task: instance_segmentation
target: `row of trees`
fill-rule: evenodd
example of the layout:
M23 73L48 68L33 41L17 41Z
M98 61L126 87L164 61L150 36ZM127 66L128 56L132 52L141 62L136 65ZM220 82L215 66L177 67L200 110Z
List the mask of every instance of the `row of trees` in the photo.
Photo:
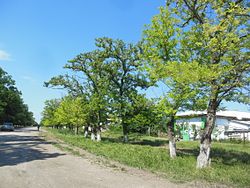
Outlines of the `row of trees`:
M47 100L45 103L45 107L43 113L43 118L41 123L45 126L49 126L57 128L67 128L75 131L75 135L79 133L79 129L84 126L85 136L87 136L90 128L91 135L91 139L99 141L101 140L100 128L109 128L114 126L120 128L122 120L114 110L111 105L105 106L106 110L105 118L103 115L100 124L98 124L98 111L94 106L95 104L82 95L80 96L76 96L68 95L61 99L57 99ZM156 135L166 130L165 122L160 120L164 119L158 115L161 113L158 106L155 102L144 97L144 95L138 95L136 99L133 100L133 104L127 109L127 116L125 119L127 132L135 132L145 134ZM128 140L124 140L125 142Z
M72 70L74 74L55 77L45 84L49 87L62 87L68 89L70 95L74 97L84 96L86 103L93 112L96 128L99 130L101 124L111 115L119 120L123 128L124 141L127 141L128 126L135 117L135 105L140 99L139 89L145 89L157 83L162 82L167 86L168 90L147 114L155 113L153 122L160 122L164 118L167 126L170 154L172 158L176 157L176 148L174 136L174 124L177 112L190 109L195 110L207 109L206 124L200 142L200 151L197 161L197 168L208 167L210 163L211 135L214 127L216 112L220 107L223 101L235 101L249 104L250 65L249 60L249 6L245 0L225 0L211 1L183 0L179 1L167 0L166 6L160 8L160 13L152 18L152 23L148 25L144 31L142 41L136 44L126 44L122 41L105 38L96 39L97 50L81 54L66 64L65 68ZM139 108L139 115L144 110ZM145 115L140 119L145 120Z
M149 128L154 120L152 116L154 113L152 107L154 103L138 92L138 88L143 89L153 85L145 75L145 71L142 70L143 65L140 58L142 49L142 45L139 43L135 45L131 44L127 44L121 40L115 40L108 38L100 38L96 40L97 50L81 54L66 64L65 68L73 71L73 75L61 75L54 77L48 82L44 83L48 87L67 89L69 95L59 102L58 108L55 109L55 119L59 120L55 123L52 117L49 122L45 114L50 111L46 110L50 104L58 104L53 100L47 102L44 117L42 122L46 125L51 125L54 123L61 125L67 123L73 125L73 123L66 120L70 118L59 118L63 113L58 112L63 104L70 99L72 99L65 106L70 105L70 103L74 104L73 101L79 99L83 105L81 105L83 112L78 117L84 118L85 125L92 128L96 133L99 140L100 138L100 127L108 122L118 123L122 126L124 137L124 141L127 142L128 138L129 125L134 124L138 124L138 121L150 121L142 125L147 124ZM74 126L76 127L84 124L79 124ZM153 112L149 114L149 109ZM63 114L67 113L65 110Z
M21 92L17 89L15 85L15 81L12 79L10 75L8 75L0 66L0 124L2 124L5 122L11 122L16 125L26 126L30 126L35 124L35 121L33 117L33 113L28 110L28 106L24 103L21 97Z

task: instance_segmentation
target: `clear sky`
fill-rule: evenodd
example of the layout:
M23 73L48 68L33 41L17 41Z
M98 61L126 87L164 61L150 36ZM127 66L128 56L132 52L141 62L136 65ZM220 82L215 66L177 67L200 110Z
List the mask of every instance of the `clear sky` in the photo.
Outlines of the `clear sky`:
M17 88L22 91L24 102L28 105L30 110L34 113L36 119L39 123L41 117L41 113L46 99L59 98L65 94L61 91L45 88L43 86L44 81L48 81L52 77L66 72L62 67L67 61L83 51L89 51L94 49L94 39L103 36L122 39L128 42L137 42L141 37L144 25L150 23L152 16L158 13L158 7L164 4L165 0L0 0L0 66L11 75L16 82ZM246 111L246 106L233 103L227 104L228 109ZM148 96L159 96L159 90L149 89L147 92Z

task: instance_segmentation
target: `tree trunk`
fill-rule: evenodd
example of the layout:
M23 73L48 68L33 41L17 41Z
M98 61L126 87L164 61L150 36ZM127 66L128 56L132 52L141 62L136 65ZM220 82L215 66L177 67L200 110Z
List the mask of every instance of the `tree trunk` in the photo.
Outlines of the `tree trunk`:
M197 168L205 168L210 166L211 161L210 157L211 145L211 135L215 124L216 116L216 110L218 105L216 96L215 98L214 98L210 100L207 112L205 127L205 129L202 135L200 143L200 152L198 157L197 158Z
M95 141L95 135L92 131L91 133L91 140L94 141Z
M85 130L84 135L85 138L87 138L88 134L88 132L89 131Z
M96 137L98 142L101 141L101 128L100 125L97 129L96 133Z
M98 125L96 128L96 132L95 130L96 135L96 139L98 142L101 141L101 123L102 125L101 120L101 110L99 110L98 113L97 117L98 119L98 123L97 121Z
M157 132L157 136L160 137L161 135L161 131L159 129Z
M99 132L97 132L96 138L97 142L101 141L101 133Z
M125 134L124 135L123 141L126 143L128 143L128 134L127 133Z
M175 158L176 156L176 146L174 134L174 116L171 116L171 118L167 125L168 131L169 146L169 150L170 156L171 158Z
M94 141L95 141L96 138L95 135L96 132L95 127L91 127L91 140Z
M151 134L151 127L148 127L148 132L147 130L149 137Z
M123 134L123 142L127 143L128 141L128 129L127 124L124 123L122 119Z
M88 134L88 126L85 126L84 131L84 137L87 138Z
M79 126L76 126L75 129L75 135L78 135L79 131Z

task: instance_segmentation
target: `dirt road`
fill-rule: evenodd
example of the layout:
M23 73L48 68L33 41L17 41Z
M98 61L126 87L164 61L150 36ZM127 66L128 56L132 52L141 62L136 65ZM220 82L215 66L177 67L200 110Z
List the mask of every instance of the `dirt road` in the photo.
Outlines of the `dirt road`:
M11 132L0 132L0 188L79 188L83 187L90 188L100 188L104 187L125 188L142 188L181 187L185 187L180 185L176 185L158 177L150 173L146 173L142 171L138 173L132 173L129 171L123 172L112 168L97 164L87 158L75 156L62 151L50 143L45 141L39 137L36 128L25 128Z

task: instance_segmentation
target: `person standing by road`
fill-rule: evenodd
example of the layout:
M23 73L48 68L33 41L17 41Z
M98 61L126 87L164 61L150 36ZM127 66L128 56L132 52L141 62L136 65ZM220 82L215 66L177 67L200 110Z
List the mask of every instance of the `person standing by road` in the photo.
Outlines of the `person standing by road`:
M37 125L38 131L40 130L40 124Z

